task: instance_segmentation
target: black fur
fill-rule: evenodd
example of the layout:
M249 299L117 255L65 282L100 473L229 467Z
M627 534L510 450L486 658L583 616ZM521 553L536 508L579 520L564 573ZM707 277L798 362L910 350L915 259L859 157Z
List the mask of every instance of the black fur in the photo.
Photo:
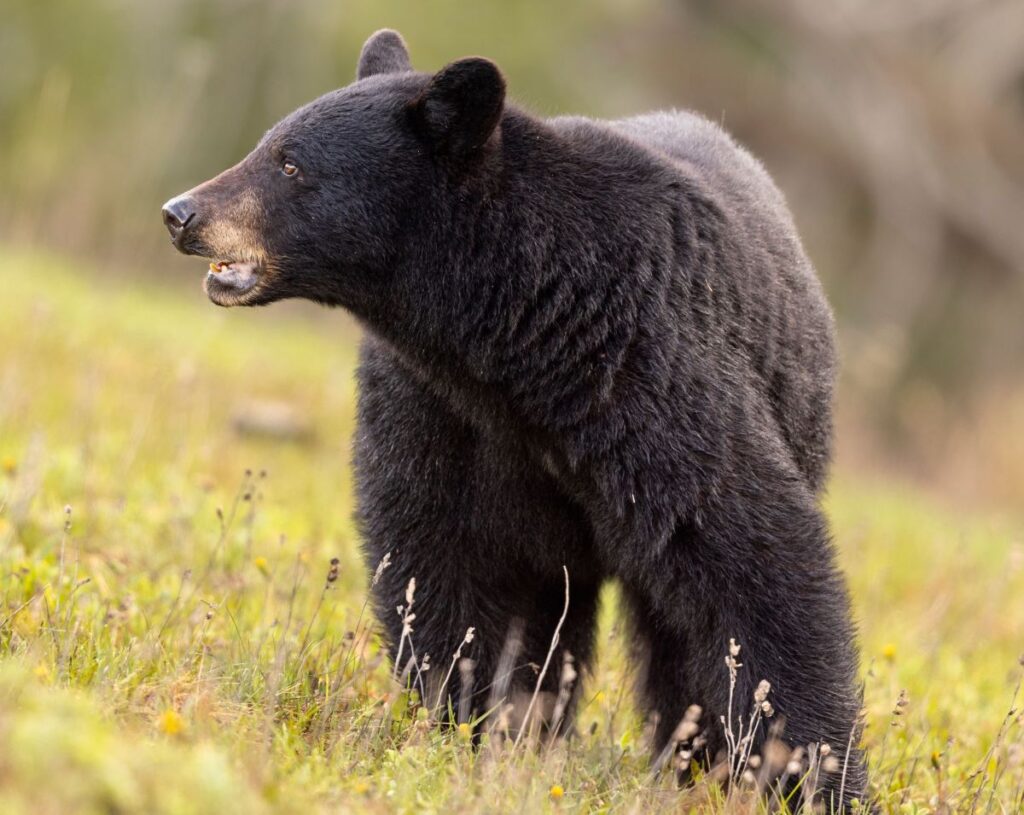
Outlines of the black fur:
M782 197L760 164L708 120L681 111L608 122L574 118L540 119L504 103L504 80L486 59L460 60L434 76L412 73L388 37L386 58L375 56L379 34L364 49L357 83L303 107L274 128L228 183L257 190L265 212L258 228L271 274L243 304L300 296L350 309L365 324L355 456L360 516L370 570L390 551L392 563L372 591L392 648L400 636L399 606L410 578L417 578L413 641L418 655L431 654L436 681L470 625L477 637L463 652L475 661L472 711L481 714L510 625L523 621L523 646L509 692L530 691L548 649L563 603L563 564L571 580L569 615L545 687L554 693L564 649L584 668L591 656L597 591L604 580L619 580L647 661L642 690L647 710L658 715L657 745L665 744L688 704L701 704L709 759L721 748L729 678L723 661L732 637L743 646L734 713L747 713L756 682L766 679L790 744L827 741L840 757L858 721L857 659L848 600L819 500L829 461L835 359L832 316ZM863 757L855 750L847 771L846 798L865 793ZM298 182L272 175L282 155L293 157L302 172ZM825 792L836 792L839 776L822 773ZM459 679L446 692L459 709Z

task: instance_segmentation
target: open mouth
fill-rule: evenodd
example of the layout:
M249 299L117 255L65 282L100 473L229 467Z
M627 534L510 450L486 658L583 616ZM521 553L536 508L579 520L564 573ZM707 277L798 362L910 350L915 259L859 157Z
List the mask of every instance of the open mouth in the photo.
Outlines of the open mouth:
M205 286L208 296L216 302L227 301L235 301L239 297L252 291L259 282L262 270L261 263L252 261L214 261L210 263L205 282Z

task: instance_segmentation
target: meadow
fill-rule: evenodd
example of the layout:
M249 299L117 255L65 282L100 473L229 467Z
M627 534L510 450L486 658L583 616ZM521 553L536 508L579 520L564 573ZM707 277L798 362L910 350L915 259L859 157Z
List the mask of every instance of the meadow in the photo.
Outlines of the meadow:
M391 674L366 603L368 581L352 516L349 439L353 427L357 328L341 314L288 309L225 312L209 305L196 284L192 294L122 273L100 277L65 258L5 249L0 254L0 813L74 813L701 812L757 810L759 805L705 786L681 795L670 778L649 775L644 723L632 706L630 660L612 586L603 596L599 662L586 681L576 738L544 749L473 748L465 728L441 732ZM1019 813L1024 805L1024 715L1019 694L1024 646L1024 541L1020 517L959 509L906 484L839 468L826 501L852 591L861 633L866 729L874 801L882 813L948 812ZM432 655L436 671L445 669L452 655Z

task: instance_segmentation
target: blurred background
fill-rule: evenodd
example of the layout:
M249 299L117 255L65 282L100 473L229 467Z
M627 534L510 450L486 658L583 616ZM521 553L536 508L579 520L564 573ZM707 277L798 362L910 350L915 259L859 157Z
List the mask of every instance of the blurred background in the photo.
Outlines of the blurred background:
M1015 506L1024 498L1024 8L1023 0L771 0L579 0L458 3L409 0L162 0L2 0L0 18L0 251L42 250L73 259L84 275L181 289L197 301L201 268L170 250L159 216L161 202L239 160L273 122L303 102L352 80L360 44L377 27L395 27L407 38L417 69L434 70L458 56L483 53L505 70L513 99L541 115L574 112L610 118L663 107L693 108L720 122L763 160L791 202L798 226L837 311L844 362L840 404L840 467L916 479L959 501ZM336 321L346 318L291 304L272 313Z

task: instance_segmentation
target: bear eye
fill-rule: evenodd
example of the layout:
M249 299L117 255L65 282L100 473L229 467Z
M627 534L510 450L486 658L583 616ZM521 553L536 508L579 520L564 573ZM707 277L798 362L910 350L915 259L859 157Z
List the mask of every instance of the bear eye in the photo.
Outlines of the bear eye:
M298 171L297 165L290 161L285 161L282 165L281 170L283 174L290 177L296 175Z

